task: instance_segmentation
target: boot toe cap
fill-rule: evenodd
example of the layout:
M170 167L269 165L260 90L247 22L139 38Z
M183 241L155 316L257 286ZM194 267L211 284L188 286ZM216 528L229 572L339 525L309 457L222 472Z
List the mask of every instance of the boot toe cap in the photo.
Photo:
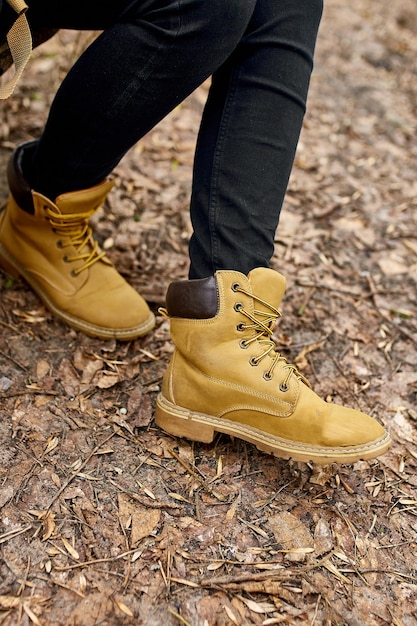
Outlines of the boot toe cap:
M384 427L376 420L370 416L357 410L337 405L329 405L330 408L328 418L324 421L322 433L323 443L328 446L334 447L365 446L384 438L386 434Z
M102 290L95 294L88 293L84 298L78 297L74 303L69 305L65 313L69 318L68 323L91 335L103 338L114 338L124 340L130 340L145 334L155 326L155 317L145 301L132 287L126 283L120 287L107 291Z

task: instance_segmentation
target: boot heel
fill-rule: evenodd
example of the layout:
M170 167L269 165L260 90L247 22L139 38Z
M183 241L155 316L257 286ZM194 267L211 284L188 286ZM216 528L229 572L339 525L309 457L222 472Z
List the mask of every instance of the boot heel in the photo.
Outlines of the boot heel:
M210 443L213 441L215 432L212 427L199 421L197 416L193 416L191 413L181 412L180 408L170 403L160 394L157 400L155 418L156 424L163 430L170 434L177 436L186 438L204 443Z
M6 256L2 249L2 247L0 244L0 265L6 273L10 276L15 279L19 278L19 273L16 268L12 265Z

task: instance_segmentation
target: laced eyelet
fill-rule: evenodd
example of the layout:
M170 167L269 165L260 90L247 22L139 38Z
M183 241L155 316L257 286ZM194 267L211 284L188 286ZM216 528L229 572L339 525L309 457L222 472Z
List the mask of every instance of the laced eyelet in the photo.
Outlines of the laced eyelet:
M233 283L231 287L232 291L236 292L240 288L240 284L236 282L234 283Z
M78 276L78 272L75 270L71 270L70 274L71 274L72 277L76 278Z
M239 302L238 302L234 304L234 310L237 312L241 312L241 311L243 308L243 304Z
M69 260L68 255L64 255L62 258L64 263L69 263Z
M281 383L279 386L280 391L285 393L286 392L288 391L290 387L288 386L290 385Z
M249 360L250 365L252 366L256 366L260 363L259 362L256 358L257 357L251 357Z
M56 247L60 249L62 249L63 245L63 242L60 240L59 239L56 243Z
M246 341L245 340L241 340L239 343L240 347L243 349L247 349L248 347L248 345Z
M242 322L238 324L237 325L236 327L237 331L241 332L245 330L245 324Z
M267 371L268 372L264 372L263 376L264 380L268 381L272 380L273 376L273 374L272 374Z

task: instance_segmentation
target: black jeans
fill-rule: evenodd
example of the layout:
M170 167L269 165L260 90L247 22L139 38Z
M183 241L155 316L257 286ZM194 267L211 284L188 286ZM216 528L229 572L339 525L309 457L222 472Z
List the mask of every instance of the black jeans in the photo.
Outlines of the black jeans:
M136 142L208 77L212 75L212 84L203 116L196 149L190 210L194 231L190 244L190 278L206 277L218 269L234 269L246 273L255 267L268 266L274 249L274 238L302 124L313 61L314 48L322 10L322 0L119 0L114 2L99 0L31 0L28 17L31 24L63 28L104 30L75 64L63 82L55 98L33 162L32 185L51 198L63 192L89 187L103 180Z

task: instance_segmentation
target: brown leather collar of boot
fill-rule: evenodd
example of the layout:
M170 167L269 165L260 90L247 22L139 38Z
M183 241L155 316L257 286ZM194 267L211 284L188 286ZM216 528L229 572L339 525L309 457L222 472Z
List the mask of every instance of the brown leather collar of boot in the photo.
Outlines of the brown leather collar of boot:
M219 307L219 299L217 283L215 276L211 276L207 278L173 282L169 285L166 297L166 309L169 316L174 317L190 319L207 319L213 317L217 314Z

